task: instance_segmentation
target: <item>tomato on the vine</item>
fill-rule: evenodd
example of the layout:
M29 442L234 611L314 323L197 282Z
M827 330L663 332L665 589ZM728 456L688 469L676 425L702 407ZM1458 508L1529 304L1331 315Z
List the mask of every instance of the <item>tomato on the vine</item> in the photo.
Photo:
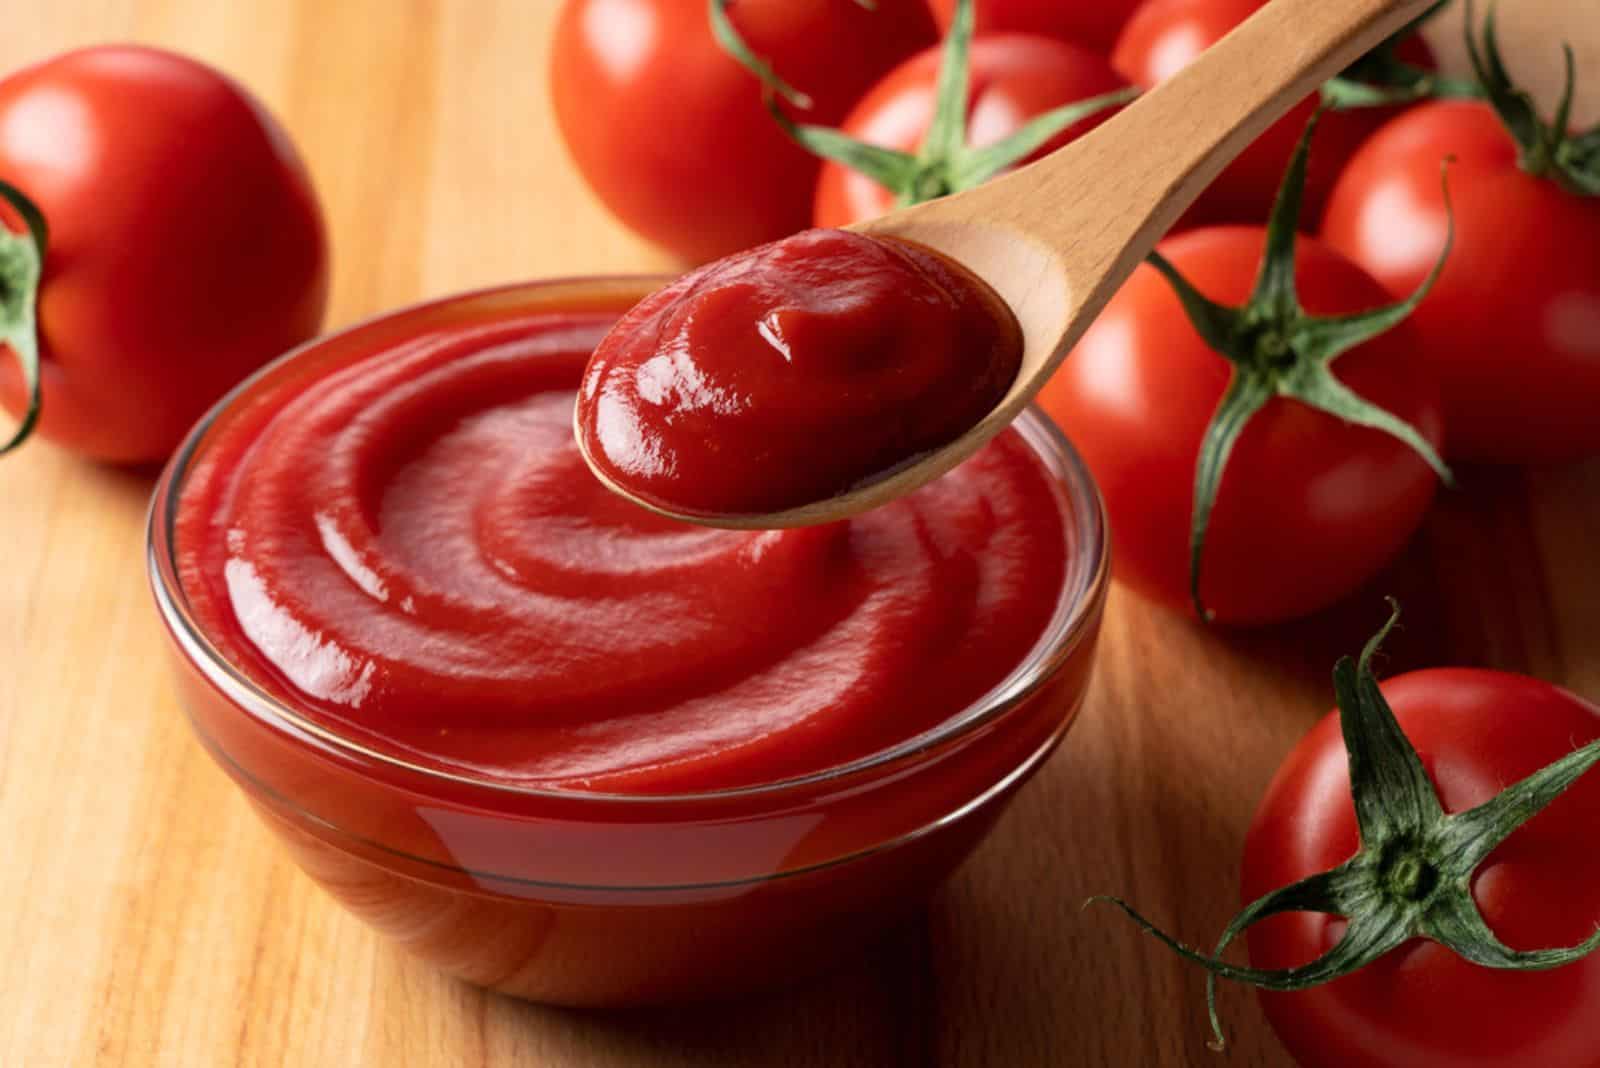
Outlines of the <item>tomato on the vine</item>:
M967 108L967 144L974 148L988 147L1016 133L1028 122L1066 104L1110 93L1126 86L1104 58L1082 46L1037 35L1006 33L975 37L971 43ZM900 64L866 94L840 126L844 133L862 142L913 153L924 143L932 126L944 49L934 47ZM865 173L832 159L824 164L817 188L813 221L818 227L840 227L886 213L899 203L900 195ZM1101 111L1066 127L1018 163L1038 158L1098 125L1110 113Z
M1348 594L1392 557L1418 527L1444 470L1435 451L1444 434L1437 394L1403 320L1411 302L1389 305L1390 295L1360 269L1315 239L1295 234L1295 197L1306 166L1302 141L1269 226L1204 228L1166 239L1115 295L1039 395L1040 404L1074 440L1101 488L1111 520L1117 578L1154 600L1225 622L1252 624L1290 619L1318 610Z
M1500 971L1474 964L1439 944L1414 940L1354 973L1313 989L1260 993L1273 1027L1303 1068L1450 1068L1514 1064L1591 1068L1600 1065L1594 1022L1600 1017L1600 955L1547 971ZM1600 709L1549 683L1500 671L1431 668L1388 679L1381 687L1405 735L1418 752L1446 813L1465 812L1600 735ZM1490 929L1513 949L1527 951L1580 944L1600 925L1600 852L1593 848L1600 821L1600 775L1581 778L1535 818L1519 828L1475 869L1471 892ZM1246 902L1346 862L1360 845L1345 748L1337 715L1329 715L1286 758L1258 808L1244 848L1242 888ZM1247 932L1251 964L1268 970L1302 965L1332 948L1346 922L1328 914L1296 912L1266 918Z
M1266 0L1149 0L1136 11L1119 36L1112 54L1113 67L1133 84L1148 88L1170 78L1265 4ZM1227 167L1185 214L1179 226L1186 227L1235 222L1260 223L1267 215L1279 180L1300 133L1318 103L1314 93L1267 129ZM1309 229L1320 219L1330 189L1346 161L1390 113L1385 108L1359 108L1326 113L1306 184L1304 222ZM1432 66L1432 58L1425 44L1413 34L1398 45L1399 55L1416 66Z
M1442 160L1451 156L1450 195L1456 221L1456 248L1437 285L1413 317L1414 332L1441 385L1452 457L1503 462L1564 461L1600 453L1600 125L1585 135L1568 136L1564 114L1548 125L1534 113L1532 103L1507 82L1496 55L1490 21L1479 66L1492 102L1440 101L1419 106L1383 128L1355 155L1334 189L1324 224L1324 238L1396 293L1414 285L1445 240L1446 208L1438 178Z
M551 59L552 97L563 138L588 184L615 215L634 230L690 261L708 260L808 227L819 162L787 138L763 107L761 86L713 39L706 0L568 0L559 16ZM937 32L924 0L877 0L873 11L853 0L738 0L726 9L742 37L781 77L811 98L805 120L836 124L869 86L899 61L936 41Z
M1415 450L1392 436L1275 395L1241 433L1219 485L1205 546L1199 597L1217 621L1248 624L1296 618L1323 608L1351 592L1395 555L1421 523L1438 480ZM1231 382L1232 368L1191 325L1174 290L1155 268L1145 263L1126 282L1040 394L1039 403L1070 436L1100 485L1111 521L1115 575L1134 590L1180 611L1190 606L1190 539L1196 465L1208 427ZM1438 397L1405 324L1347 351L1334 366L1339 382L1366 400L1413 426L1436 448L1444 436ZM1218 302L1241 304L1251 294L1265 240L1260 227L1218 227L1184 233L1161 242L1157 250L1199 290ZM1384 304L1390 295L1361 270L1315 239L1302 238L1294 258L1301 302L1314 314L1350 313Z
M324 227L309 179L284 132L244 90L209 67L172 53L136 46L104 46L68 53L16 72L0 82L0 212L7 232L0 236L0 338L12 350L0 364L0 404L19 417L30 410L36 353L39 433L89 456L118 463L164 458L203 411L249 372L314 334L322 321L328 280Z
M1343 657L1332 673L1338 709L1307 734L1282 763L1257 810L1244 847L1242 886L1245 903L1208 955L1174 940L1117 898L1099 898L1123 909L1170 948L1208 970L1207 995L1216 1048L1226 1041L1214 999L1218 978L1255 985L1273 1028L1303 1068L1463 1068L1509 1064L1593 1068L1600 1065L1594 1026L1600 998L1600 855L1592 848L1600 812L1600 709L1553 685L1505 672L1467 669L1424 669L1378 684L1370 663L1399 618L1399 607L1357 658ZM1232 965L1222 954L1241 933L1248 938L1251 966Z
M767 85L774 98L768 105L774 125L799 146L826 161L816 192L814 223L820 227L840 227L880 215L896 206L920 203L974 187L996 175L1051 151L1093 127L1112 109L1135 97L1136 91L1121 84L1104 59L1077 45L1033 35L1003 34L974 39L974 0L957 0L945 42L905 62L886 77L855 108L843 128L797 120L776 97L793 102L796 93L751 46L722 12L723 0L712 0L713 25L727 52Z
M1102 52L1109 51L1122 27L1140 4L1140 0L976 0L977 32L1014 32L1036 34L1086 45ZM958 0L929 0L942 29L950 25Z

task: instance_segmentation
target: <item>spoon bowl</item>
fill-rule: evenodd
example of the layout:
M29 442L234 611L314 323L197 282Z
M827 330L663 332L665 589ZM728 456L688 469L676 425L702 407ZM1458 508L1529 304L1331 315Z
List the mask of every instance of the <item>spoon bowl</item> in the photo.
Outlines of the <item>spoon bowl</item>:
M919 243L964 266L991 287L1009 305L1023 332L1021 367L1009 390L985 417L957 438L836 496L777 512L737 515L684 515L634 496L585 459L604 484L646 508L697 524L738 529L766 529L812 525L848 518L911 492L969 458L1022 412L1124 281L1215 177L1257 137L1325 81L1427 10L1434 0L1272 0L1182 71L1145 94L1087 135L1026 167L964 192L902 209L851 228L861 232Z

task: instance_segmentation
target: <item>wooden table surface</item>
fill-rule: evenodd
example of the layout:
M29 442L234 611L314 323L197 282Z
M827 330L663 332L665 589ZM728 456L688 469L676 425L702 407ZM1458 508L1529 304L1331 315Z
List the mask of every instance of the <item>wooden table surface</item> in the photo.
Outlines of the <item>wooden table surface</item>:
M1079 913L1086 894L1121 892L1190 941L1209 942L1235 909L1237 853L1255 801L1282 754L1330 703L1329 669L1338 654L1355 650L1382 616L1381 592L1404 598L1408 626L1392 643L1394 670L1442 661L1527 671L1600 699L1600 464L1537 472L1473 471L1440 505L1399 565L1343 609L1271 634L1210 633L1117 590L1111 599L1096 681L1079 727L935 905L841 973L783 996L717 1008L613 1014L552 1010L482 993L408 958L339 910L291 864L189 734L172 694L144 574L141 539L149 476L92 466L38 441L0 465L0 1034L0 1065L495 1065L588 1066L1179 1065L1206 1063L1201 981L1109 912ZM310 163L330 221L335 264L331 326L424 297L515 278L663 268L667 262L609 220L566 162L549 114L543 60L557 0L57 0L9 12L0 42L0 70L87 42L129 38L176 47L222 66L257 92L289 128ZM1590 115L1600 109L1600 26L1593 0L1502 0L1514 66L1547 84L1556 71L1551 30L1578 39ZM1234 1066L1287 1063L1248 993L1227 989L1221 1006L1235 1033Z

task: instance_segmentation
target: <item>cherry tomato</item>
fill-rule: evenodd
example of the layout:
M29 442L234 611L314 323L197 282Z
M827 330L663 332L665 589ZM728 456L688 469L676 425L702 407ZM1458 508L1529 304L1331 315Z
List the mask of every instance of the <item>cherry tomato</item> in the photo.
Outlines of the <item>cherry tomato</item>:
M214 70L181 56L145 47L106 46L69 53L17 72L0 81L0 177L26 193L49 221L50 238L38 300L42 393L40 433L92 457L115 462L150 461L167 455L202 411L249 372L317 332L323 317L328 277L324 227L309 179L284 132L243 89ZM15 360L8 351L0 365L0 402L15 415L26 409L28 396ZM23 228L8 207L0 216L13 232Z
M1275 396L1246 425L1226 465L1210 520L1201 581L1202 600L1220 622L1257 623L1303 616L1348 594L1393 556L1418 526L1435 490L1435 476L1422 458L1398 439ZM1230 380L1231 366L1196 334L1169 283L1146 263L1118 292L1042 392L1039 402L1073 439L1102 489L1112 524L1116 573L1129 587L1182 611L1190 611L1188 543L1197 459L1205 430ZM1340 355L1332 366L1336 377L1358 395L1414 427L1435 447L1443 433L1437 392L1404 324ZM1218 227L1189 232L1163 241L1158 250L1207 297L1238 305L1250 294L1263 251L1264 231L1258 227ZM1300 300L1309 313L1324 315L1353 312L1387 303L1390 294L1357 267L1312 238L1300 238L1295 255Z
M568 0L559 17L552 53L552 93L559 125L578 168L605 205L632 229L690 261L710 260L808 227L819 161L789 140L764 108L760 84L717 44L710 31L706 0ZM869 86L899 61L936 41L936 31L923 0L880 0L872 12L849 0L740 0L728 10L742 39L789 83L812 97L814 107L798 116L807 122L835 125Z
M1136 11L1117 40L1111 63L1131 83L1147 88L1171 77L1261 7L1267 0L1149 0ZM1227 167L1183 217L1180 228L1231 222L1258 223L1267 217L1287 161L1317 102L1314 93L1274 124ZM1302 217L1305 228L1312 229L1321 216L1329 192L1342 167L1365 138L1381 125L1391 109L1361 109L1327 113L1323 118L1306 185ZM1420 65L1432 66L1431 56L1418 38L1412 37L1401 47L1400 57Z
M1440 180L1441 160L1454 155L1448 179L1456 226L1456 244L1440 280L1412 318L1415 331L1442 387L1452 457L1505 462L1561 461L1600 453L1600 228L1600 198L1580 196L1518 167L1518 147L1486 104L1467 101L1441 101L1420 106L1388 124L1355 155L1333 192L1323 230L1327 242L1361 265L1393 292L1404 291L1426 273L1445 240L1447 221Z
M1105 59L1081 46L1036 35L1007 33L976 37L971 44L968 107L968 144L980 147L1003 139L1036 116L1059 106L1119 89L1125 85ZM842 130L859 140L912 153L922 144L933 118L942 51L936 46L902 63L873 87L845 119ZM832 161L824 164L816 193L814 221L818 227L840 227L885 213L896 205L895 194L864 174ZM1111 113L1102 112L1066 129L1029 159L1038 158L1094 127Z
M1433 943L1412 941L1353 974L1309 990L1260 994L1268 1019L1303 1068L1460 1068L1517 1065L1581 1068L1600 1066L1594 1021L1600 1017L1600 954L1549 971L1515 972L1480 967ZM1381 685L1402 729L1421 757L1447 812L1463 812L1600 735L1600 709L1561 689L1530 678L1486 670L1431 669L1392 678ZM1600 852L1594 848L1600 820L1600 776L1590 772L1513 834L1477 869L1473 894L1492 931L1515 950L1562 947L1581 942L1600 924ZM1281 766L1257 812L1245 846L1242 878L1245 901L1338 865L1357 852L1358 836L1345 749L1337 716L1330 715L1307 735ZM1345 926L1340 918L1318 913L1287 913L1265 919L1248 930L1251 963L1260 968L1301 966L1330 948Z
M976 0L976 26L979 32L1019 32L1043 35L1086 45L1102 52L1109 51L1119 31L1139 5L1139 0ZM929 0L942 29L947 29L953 16L957 0Z

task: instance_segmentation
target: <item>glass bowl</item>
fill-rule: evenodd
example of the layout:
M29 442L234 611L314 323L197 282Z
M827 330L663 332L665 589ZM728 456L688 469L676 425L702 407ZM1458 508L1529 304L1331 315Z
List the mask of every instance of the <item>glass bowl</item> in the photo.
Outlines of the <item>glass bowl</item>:
M1073 721L1086 689L1107 585L1108 553L1103 507L1090 475L1064 437L1035 409L1016 425L1050 472L1069 541L1063 585L1052 621L1030 654L982 699L930 730L863 758L807 776L735 789L676 795L611 794L522 787L415 764L347 737L267 690L226 659L191 611L175 565L175 520L185 479L221 424L286 385L440 325L479 323L541 310L623 309L664 280L647 276L528 283L452 297L388 314L292 351L236 388L197 424L168 465L155 490L148 525L148 566L157 608L169 636L178 692L195 734L309 876L351 912L438 966L476 984L539 1001L573 1005L631 1005L725 996L801 979L858 948L921 903L980 841L1015 790L1043 763Z

